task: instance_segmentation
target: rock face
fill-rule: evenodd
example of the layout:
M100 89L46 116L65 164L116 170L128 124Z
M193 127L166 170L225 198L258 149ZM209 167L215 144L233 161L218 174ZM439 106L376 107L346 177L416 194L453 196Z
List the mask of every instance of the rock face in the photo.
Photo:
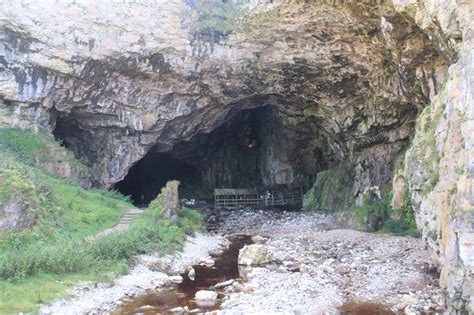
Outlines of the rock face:
M473 188L474 162L473 158L474 138L474 27L473 23L474 15L472 2L456 5L441 1L432 0L420 5L413 2L395 1L397 10L407 13L426 32L430 35L438 46L444 59L451 63L446 81L439 87L437 95L431 98L431 103L418 118L416 131L412 146L407 153L405 170L416 214L417 224L440 266L441 272L440 283L446 290L449 309L452 313L466 310L470 313L474 312L474 199Z
M178 191L179 181L169 181L166 185L161 191L158 197L158 201L164 208L164 213L163 213L165 217L169 218L176 215L180 207L179 202L179 196Z
M208 184L234 185L247 183L239 178L219 178L220 174L231 174L243 164L253 167L259 175L251 184L273 184L308 180L331 165L337 166L341 160L351 160L351 170L357 165L359 179L348 190L356 196L368 185L384 186L390 182L390 161L409 139L417 110L422 106L431 90L428 84L416 86L415 69L426 68L424 81L433 78L430 62L437 59L437 52L414 24L403 19L389 3L374 7L373 3L341 4L294 4L283 1L253 1L248 7L243 23L231 33L209 39L181 13L199 9L182 1L142 1L138 4L106 6L102 4L85 5L78 3L53 5L8 1L2 14L4 23L1 95L16 112L31 116L47 127L94 170L96 186L111 187L125 176L132 165L149 152L168 152L199 167ZM245 122L232 143L217 139L216 149L206 153L202 139L244 112L264 106L271 108L270 112L257 114L260 123L268 123L264 130L252 130L251 118L240 118ZM246 148L247 152L243 157L235 154Z
M418 225L442 268L441 278L452 310L472 309L473 227L473 72L473 17L471 1L409 0L336 2L318 1L307 3L280 0L235 1L237 9L203 26L202 16L217 16L204 11L197 1L163 0L117 3L39 2L6 0L1 5L0 96L3 100L1 107L19 117L32 119L48 129L91 168L95 185L110 188L123 179L132 167L151 154L166 154L196 169L207 186L236 186L301 182L314 183L305 200L305 207L341 210L360 201L367 187L378 187L384 196L391 190L393 160L415 135L412 148L408 150L404 173L416 212ZM397 192L403 191L403 183L397 183Z
M9 199L5 202L0 205L0 231L2 231L13 228L22 228L30 226L34 223L35 217L27 213L27 207L19 197L14 197Z
M201 290L196 292L195 296L196 302L199 306L204 307L210 307L216 304L218 295L216 292L207 290Z

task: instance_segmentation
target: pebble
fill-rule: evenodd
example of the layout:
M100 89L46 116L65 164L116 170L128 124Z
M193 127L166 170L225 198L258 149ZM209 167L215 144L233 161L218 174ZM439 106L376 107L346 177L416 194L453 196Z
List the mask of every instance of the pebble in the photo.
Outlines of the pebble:
M226 287L233 284L236 281L233 279L231 279L229 280L217 283L214 287L217 289Z
M190 278L193 282L195 279L195 269L193 268L192 267L188 273L189 280Z
M253 211L243 209L226 212L220 228L221 233L242 233L268 237L265 243L274 263L267 265L263 274L256 274L252 271L246 281L258 280L258 287L254 288L244 282L242 288L234 283L235 293L231 289L222 305L222 310L231 310L242 313L249 313L264 309L268 313L290 313L296 309L314 309L320 298L330 314L337 313L331 306L341 305L343 300L366 300L378 302L392 309L418 313L435 308L438 304L430 298L441 292L436 280L426 276L419 266L431 259L429 251L425 249L421 239L360 232L349 230L338 230L332 216L324 213L276 211ZM341 298L340 304L330 304ZM426 283L417 280L426 278Z
M256 244L262 244L266 242L267 240L263 237L259 235L256 235L251 237L252 242L254 242Z
M200 264L203 265L210 267L214 266L215 262L214 260L209 258L210 259L201 259L201 260Z
M186 310L182 307L178 307L174 308L167 310L172 313L184 313L185 311Z
M178 275L177 276L173 276L169 277L169 280L174 283L182 283L183 281L183 277Z
M402 302L409 305L412 304L416 304L418 300L416 297L408 294L401 296L401 298Z

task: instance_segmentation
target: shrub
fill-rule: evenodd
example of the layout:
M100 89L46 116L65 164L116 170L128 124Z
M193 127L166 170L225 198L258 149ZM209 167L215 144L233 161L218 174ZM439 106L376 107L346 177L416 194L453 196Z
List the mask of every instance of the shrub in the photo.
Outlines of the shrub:
M417 229L415 215L412 204L410 194L408 186L405 191L404 196L403 207L396 209L391 210L397 215L398 219L391 219L386 222L385 223L382 231L391 233L397 235L409 235L415 237L419 237L419 233Z
M191 234L202 229L203 217L201 213L195 210L183 207L178 213L177 225L183 230L185 234Z
M385 197L380 199L376 199L364 198L364 204L360 206L355 206L350 209L355 215L359 222L359 223L363 225L367 231L372 232L379 230L390 215L391 211L390 202L392 196L389 195Z
M181 248L185 239L185 233L193 233L201 228L202 217L197 211L189 209L181 209L176 221L163 219L155 220L145 220L124 231L114 232L91 241L67 239L56 241L50 244L39 242L25 246L21 246L21 238L13 237L9 242L19 242L17 246L11 247L0 255L0 278L6 279L19 278L43 272L58 274L65 274L93 270L98 270L114 262L125 260L134 255L150 253L158 251L171 252Z
M419 237L420 235L416 228L415 228L402 219L392 220L394 219L390 219L385 222L385 223L381 231L383 232L390 233L396 235L409 235L415 237Z
M125 262L119 262L116 267L116 273L119 275L128 275L130 273L130 269L127 263Z

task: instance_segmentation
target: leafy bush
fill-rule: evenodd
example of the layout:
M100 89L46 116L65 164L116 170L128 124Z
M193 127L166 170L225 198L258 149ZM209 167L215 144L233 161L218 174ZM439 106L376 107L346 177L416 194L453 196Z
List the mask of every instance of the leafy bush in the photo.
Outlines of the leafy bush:
M145 216L153 220L157 221L161 219L163 219L163 217L165 210L158 197L151 201L148 206L148 210L146 211Z
M390 215L391 211L390 202L392 196L389 195L385 197L380 199L376 199L364 198L364 203L360 206L356 206L352 207L349 211L353 212L361 225L365 226L365 230L372 232L379 230Z
M403 207L394 210L391 205L392 194L389 194L385 197L373 202L366 201L362 206L358 206L352 207L349 211L353 212L360 223L365 226L367 230L372 232L377 231L399 235L409 235L414 237L418 237L419 233L417 230L414 211L412 205L410 195L408 189L405 191ZM375 219L369 220L370 216ZM373 224L376 219L375 225ZM397 217L395 219L391 217Z
M192 234L197 231L201 230L203 225L203 217L201 213L195 210L183 207L178 213L177 225L187 234Z
M382 231L391 233L397 235L409 235L415 237L419 237L419 233L417 229L415 215L412 204L409 190L407 187L404 194L403 207L396 209L392 209L392 212L396 215L397 219L391 219L386 221L382 230Z
M415 226L415 228L408 223L404 220L403 219L399 219L393 220L394 219L390 219L385 222L385 223L381 231L386 233L390 233L396 235L409 235L415 237L419 237L420 235L416 228Z

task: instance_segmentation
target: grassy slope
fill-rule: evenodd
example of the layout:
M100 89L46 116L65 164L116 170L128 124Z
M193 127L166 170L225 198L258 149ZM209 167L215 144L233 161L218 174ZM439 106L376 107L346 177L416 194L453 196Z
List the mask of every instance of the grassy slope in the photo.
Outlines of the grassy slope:
M40 251L44 244L53 243L59 239L76 239L97 233L116 224L125 209L131 205L123 199L98 190L89 191L82 188L72 181L56 177L38 168L38 162L53 160L52 151L61 153L61 158L66 157L76 168L85 168L49 136L18 130L1 128L0 133L0 203L15 195L21 197L29 206L29 211L37 215L36 224L33 228L19 231L0 232L0 257L19 247L30 247ZM63 295L66 289L80 280L96 280L104 277L93 272L85 272L81 274L60 275L41 273L37 276L4 280L0 280L0 314L35 310L39 301L49 301ZM111 264L108 268L104 269L103 274L106 274L115 267Z
M112 233L93 241L84 241L84 238L114 225L119 219L125 208L132 206L122 195L99 190L86 190L70 179L58 178L41 169L42 164L60 159L72 166L76 174L86 169L80 162L75 160L71 153L62 148L50 136L17 130L0 128L0 204L13 197L20 197L28 206L27 215L35 216L35 225L29 229L0 232L0 314L36 311L40 303L48 302L64 296L68 289L82 280L101 281L113 281L114 275L128 273L127 258L134 255L159 251L171 252L182 247L186 235L200 229L202 218L200 214L190 209L181 209L176 220L165 220L161 215L161 205L156 202L152 204L151 209L133 223L131 228L123 232Z

